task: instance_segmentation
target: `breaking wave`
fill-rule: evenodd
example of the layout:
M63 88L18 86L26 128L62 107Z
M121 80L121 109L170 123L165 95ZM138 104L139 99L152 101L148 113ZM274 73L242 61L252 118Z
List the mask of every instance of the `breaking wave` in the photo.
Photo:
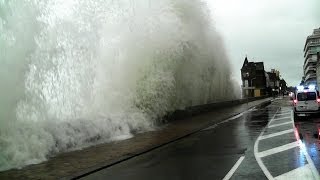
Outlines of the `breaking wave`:
M220 38L213 26L205 3L197 0L163 0L159 1L109 0L1 0L0 5L0 125L0 171L41 162L57 153L85 147L95 144L128 138L138 132L152 130L159 123L159 119L169 112L189 106L234 98L232 88L228 87L230 80L229 63Z

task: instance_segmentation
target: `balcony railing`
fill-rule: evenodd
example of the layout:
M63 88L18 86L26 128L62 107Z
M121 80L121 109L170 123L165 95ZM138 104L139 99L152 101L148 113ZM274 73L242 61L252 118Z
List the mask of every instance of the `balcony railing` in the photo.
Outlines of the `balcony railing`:
M314 71L315 74L316 71L316 67L312 66L308 66L305 71L305 74L309 74L307 73L310 72Z
M306 56L313 54L317 54L317 51L315 50L309 50L305 52L304 57L308 57Z
M310 74L308 74L305 79L305 81L315 78L316 78L316 74L314 73Z
M320 46L320 41L316 42L311 42L311 41L307 43L306 48L307 49L309 48L307 47Z
M312 74L316 74L316 71L308 71L307 73L306 71L304 75L307 76Z
M315 34L308 36L304 47L304 50L307 49L308 44L311 40L312 39L319 39L320 37L320 35L316 35Z
M312 63L316 63L317 61L317 60L312 58L308 58L305 63L304 65L304 69L305 71L308 66L309 68L309 64Z
M312 35L310 35L306 38L309 39L320 38L320 35L316 34L317 35L314 34Z

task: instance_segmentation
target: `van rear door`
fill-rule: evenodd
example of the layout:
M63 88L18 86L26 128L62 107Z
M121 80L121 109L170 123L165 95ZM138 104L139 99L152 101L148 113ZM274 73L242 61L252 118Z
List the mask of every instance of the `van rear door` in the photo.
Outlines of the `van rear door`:
M297 99L296 110L299 111L316 111L318 110L317 93L314 91L310 92L308 91L306 92L299 92L297 95Z

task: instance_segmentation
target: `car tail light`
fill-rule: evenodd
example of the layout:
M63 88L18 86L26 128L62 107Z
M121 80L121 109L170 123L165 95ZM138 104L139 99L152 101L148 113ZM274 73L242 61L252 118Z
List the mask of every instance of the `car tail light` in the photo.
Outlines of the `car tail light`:
M318 97L317 102L320 103L320 98L319 99Z
M297 104L298 100L296 99L295 98L294 103ZM319 102L319 101L318 100L318 102Z

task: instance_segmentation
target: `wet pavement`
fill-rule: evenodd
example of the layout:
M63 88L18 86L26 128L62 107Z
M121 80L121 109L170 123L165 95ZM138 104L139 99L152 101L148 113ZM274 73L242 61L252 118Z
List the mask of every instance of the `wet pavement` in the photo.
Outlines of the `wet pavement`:
M318 117L311 117L301 118L297 120L295 120L295 131L297 138L299 138L305 147L316 168L319 173L320 171L320 135L319 137L320 131L320 116Z
M274 100L271 105L258 109L251 109L231 118L225 120L184 138L117 164L85 176L81 179L130 179L134 180L149 179L239 179L319 179L320 161L319 151L318 128L317 126L320 122L320 118L316 118L300 120L295 122L292 115L292 108L288 98Z

